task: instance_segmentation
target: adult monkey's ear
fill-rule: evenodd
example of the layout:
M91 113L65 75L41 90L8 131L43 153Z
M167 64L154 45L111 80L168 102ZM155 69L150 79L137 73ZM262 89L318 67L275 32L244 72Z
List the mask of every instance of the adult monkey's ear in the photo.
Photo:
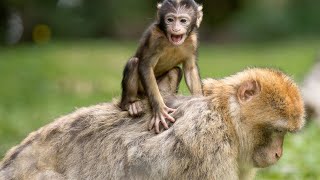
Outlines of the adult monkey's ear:
M259 95L261 91L261 86L259 82L255 80L251 80L253 81L247 81L242 83L238 89L237 96L240 103L245 103L250 101L255 97Z
M197 17L196 24L197 28L199 28L201 24L203 17L203 5L198 5L197 12Z

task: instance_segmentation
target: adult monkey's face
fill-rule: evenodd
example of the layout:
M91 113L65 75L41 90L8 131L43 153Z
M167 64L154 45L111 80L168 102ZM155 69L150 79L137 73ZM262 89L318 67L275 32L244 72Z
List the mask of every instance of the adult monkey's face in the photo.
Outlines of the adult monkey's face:
M159 24L161 28L165 33L170 43L176 46L183 44L185 40L189 35L191 31L200 26L202 19L203 14L202 11L202 6L199 5L192 0L165 0L162 4L158 4L158 12Z

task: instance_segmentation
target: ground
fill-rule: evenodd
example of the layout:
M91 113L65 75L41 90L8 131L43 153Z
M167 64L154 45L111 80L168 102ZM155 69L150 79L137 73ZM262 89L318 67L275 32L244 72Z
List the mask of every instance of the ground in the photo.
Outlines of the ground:
M136 43L102 40L96 41L85 40L78 42L64 42L58 41L42 45L32 45L28 44L10 47L0 47L0 159L7 150L21 141L29 133L50 122L55 118L68 113L79 107L86 106L106 101L110 101L115 97L119 97L122 72L125 62L135 51ZM212 45L208 43L201 43L199 63L202 78L209 77L220 78L234 73L248 67L277 67L291 75L297 82L301 81L313 62L320 44L320 40L306 39L275 42L254 43L227 45ZM256 179L320 179L320 129L311 121L302 132L293 135L289 135L285 142L284 149L284 156L277 165L259 172ZM186 86L182 82L180 93L188 94Z

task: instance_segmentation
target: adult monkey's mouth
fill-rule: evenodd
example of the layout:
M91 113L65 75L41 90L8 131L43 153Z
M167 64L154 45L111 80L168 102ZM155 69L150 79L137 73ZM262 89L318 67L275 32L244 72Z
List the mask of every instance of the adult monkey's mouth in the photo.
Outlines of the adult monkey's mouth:
M180 45L184 42L185 38L186 35L184 34L179 35L171 34L169 36L169 40L172 44L176 45Z

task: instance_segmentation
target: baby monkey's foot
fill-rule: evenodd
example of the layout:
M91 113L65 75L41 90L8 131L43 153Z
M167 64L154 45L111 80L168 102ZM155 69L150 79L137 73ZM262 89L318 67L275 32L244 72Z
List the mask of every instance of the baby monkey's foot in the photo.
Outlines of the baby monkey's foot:
M154 113L154 114L150 122L149 126L149 130L153 129L154 127L156 133L160 133L160 129L159 127L161 122L165 129L168 129L169 127L166 121L166 119L173 123L175 122L175 119L168 113L172 113L177 109L168 108L170 107L165 106L165 107Z
M135 116L133 117L137 116L140 116L143 112L143 106L141 102L142 101L136 101L134 102L129 104L129 108L128 109L130 116Z

